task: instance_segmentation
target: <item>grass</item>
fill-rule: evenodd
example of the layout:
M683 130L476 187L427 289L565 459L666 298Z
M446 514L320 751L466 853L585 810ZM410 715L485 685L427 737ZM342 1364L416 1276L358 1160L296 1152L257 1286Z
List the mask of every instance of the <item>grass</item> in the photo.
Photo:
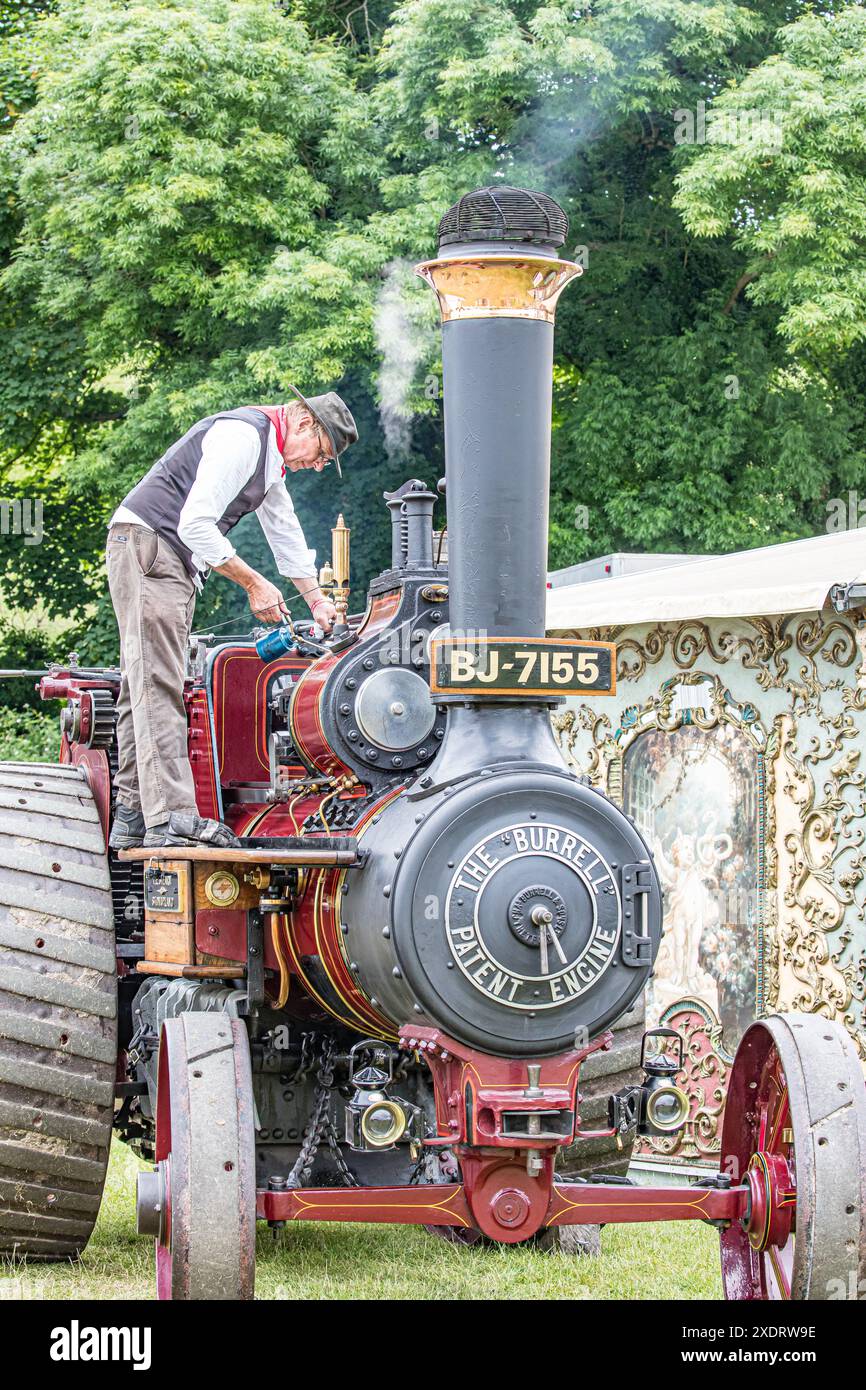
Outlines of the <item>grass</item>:
M601 1258L564 1257L522 1248L468 1249L452 1247L417 1228L303 1222L286 1228L277 1242L265 1226L258 1231L257 1292L258 1299L307 1300L452 1300L597 1299L604 1300L673 1299L688 1300L721 1298L717 1235L702 1223L686 1222L607 1227L603 1233ZM91 1241L79 1260L63 1265L0 1265L0 1298L49 1299L153 1299L154 1291L152 1242L136 1235L134 1225L134 1189L138 1160L121 1143L114 1144L101 1213Z

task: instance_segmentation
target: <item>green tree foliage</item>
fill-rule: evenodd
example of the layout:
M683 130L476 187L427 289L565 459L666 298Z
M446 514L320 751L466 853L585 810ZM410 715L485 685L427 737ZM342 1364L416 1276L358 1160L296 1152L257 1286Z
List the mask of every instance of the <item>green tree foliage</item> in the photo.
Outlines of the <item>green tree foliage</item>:
M36 95L36 80L42 58L41 31L35 23L51 9L50 0L4 0L0 5L0 130L8 128L22 111L31 105Z
M779 32L779 49L720 94L707 129L708 142L699 148L679 176L675 202L689 230L702 237L729 238L744 254L751 301L781 310L778 328L794 352L825 365L866 337L866 7L821 6Z
M46 712L44 707L37 712L28 708L15 708L1 707L0 712L0 760L9 761L44 762L57 762L60 749L59 723L56 714Z

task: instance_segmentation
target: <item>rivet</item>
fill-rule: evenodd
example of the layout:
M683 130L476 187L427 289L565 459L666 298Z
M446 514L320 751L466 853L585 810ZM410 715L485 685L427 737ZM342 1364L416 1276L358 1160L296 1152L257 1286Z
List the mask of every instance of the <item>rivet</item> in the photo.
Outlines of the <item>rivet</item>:
M386 925L382 930L382 934L384 938L389 939L391 935L390 928Z
M347 703L342 703L339 707L340 714L346 716L351 712L351 706Z
M356 689L357 685L357 681L353 678L348 678L345 683L347 689L352 690Z
M358 969L357 962L350 962L350 969L355 973Z
M383 894L386 898L390 897L391 891L391 886L392 885L388 884L383 887Z
M363 666L365 670L372 670L374 666L374 662L373 659L368 657L363 662Z
M420 1014L423 1012L421 1006L417 1003L413 1005L414 1012Z
M402 972L398 966L394 966L392 969L392 976L399 979L402 978Z

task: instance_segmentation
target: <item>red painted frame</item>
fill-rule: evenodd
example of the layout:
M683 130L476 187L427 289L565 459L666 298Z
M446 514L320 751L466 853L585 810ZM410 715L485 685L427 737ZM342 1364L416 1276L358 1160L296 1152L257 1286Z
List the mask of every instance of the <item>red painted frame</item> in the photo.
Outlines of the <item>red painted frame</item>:
M500 1058L472 1051L433 1028L408 1026L400 1031L400 1045L426 1060L434 1080L438 1134L424 1142L426 1146L451 1146L461 1166L462 1183L370 1188L311 1188L281 1191L257 1190L257 1216L272 1222L306 1220L353 1221L457 1227L476 1230L501 1243L518 1243L546 1228L559 1225L680 1220L735 1222L751 1210L748 1188L682 1187L649 1188L599 1183L557 1183L553 1175L556 1149L588 1134L580 1128L578 1083L581 1064L594 1052L611 1048L613 1036L609 1032L585 1048L535 1062ZM535 1135L507 1133L502 1117L510 1111L525 1115L557 1111L572 1117L568 1132ZM536 1084L529 1084L528 1067L538 1067ZM482 1133L478 1126L482 1112L487 1116Z
M349 1221L470 1227L476 1226L464 1183L428 1186L365 1188L310 1188L277 1192L264 1189L257 1190L257 1217L269 1221L313 1220L318 1221ZM677 1220L738 1221L746 1211L748 1194L745 1188L720 1189L682 1186L642 1188L607 1184L554 1183L544 1219L539 1225L545 1227L570 1224L631 1223ZM496 1237L507 1242L507 1234Z

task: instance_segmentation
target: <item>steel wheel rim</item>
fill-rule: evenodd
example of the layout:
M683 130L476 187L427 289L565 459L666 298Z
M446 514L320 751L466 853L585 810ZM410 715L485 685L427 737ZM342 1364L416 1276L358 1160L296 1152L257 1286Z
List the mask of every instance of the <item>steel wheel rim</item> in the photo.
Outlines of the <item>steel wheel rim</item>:
M866 1092L854 1046L841 1026L814 1015L785 1015L754 1023L743 1037L731 1072L722 1137L721 1172L749 1189L745 1218L721 1233L722 1274L727 1298L756 1300L812 1300L841 1297L852 1267L862 1277L866 1260L863 1207L866 1196Z
M254 1107L247 1035L243 1024L224 1015L187 1014L164 1022L159 1050L155 1157L165 1194L162 1228L155 1242L157 1298L161 1300L218 1299L252 1299L254 1291L255 1257L255 1178ZM210 1220L207 1204L216 1193L219 1200L215 1220Z

